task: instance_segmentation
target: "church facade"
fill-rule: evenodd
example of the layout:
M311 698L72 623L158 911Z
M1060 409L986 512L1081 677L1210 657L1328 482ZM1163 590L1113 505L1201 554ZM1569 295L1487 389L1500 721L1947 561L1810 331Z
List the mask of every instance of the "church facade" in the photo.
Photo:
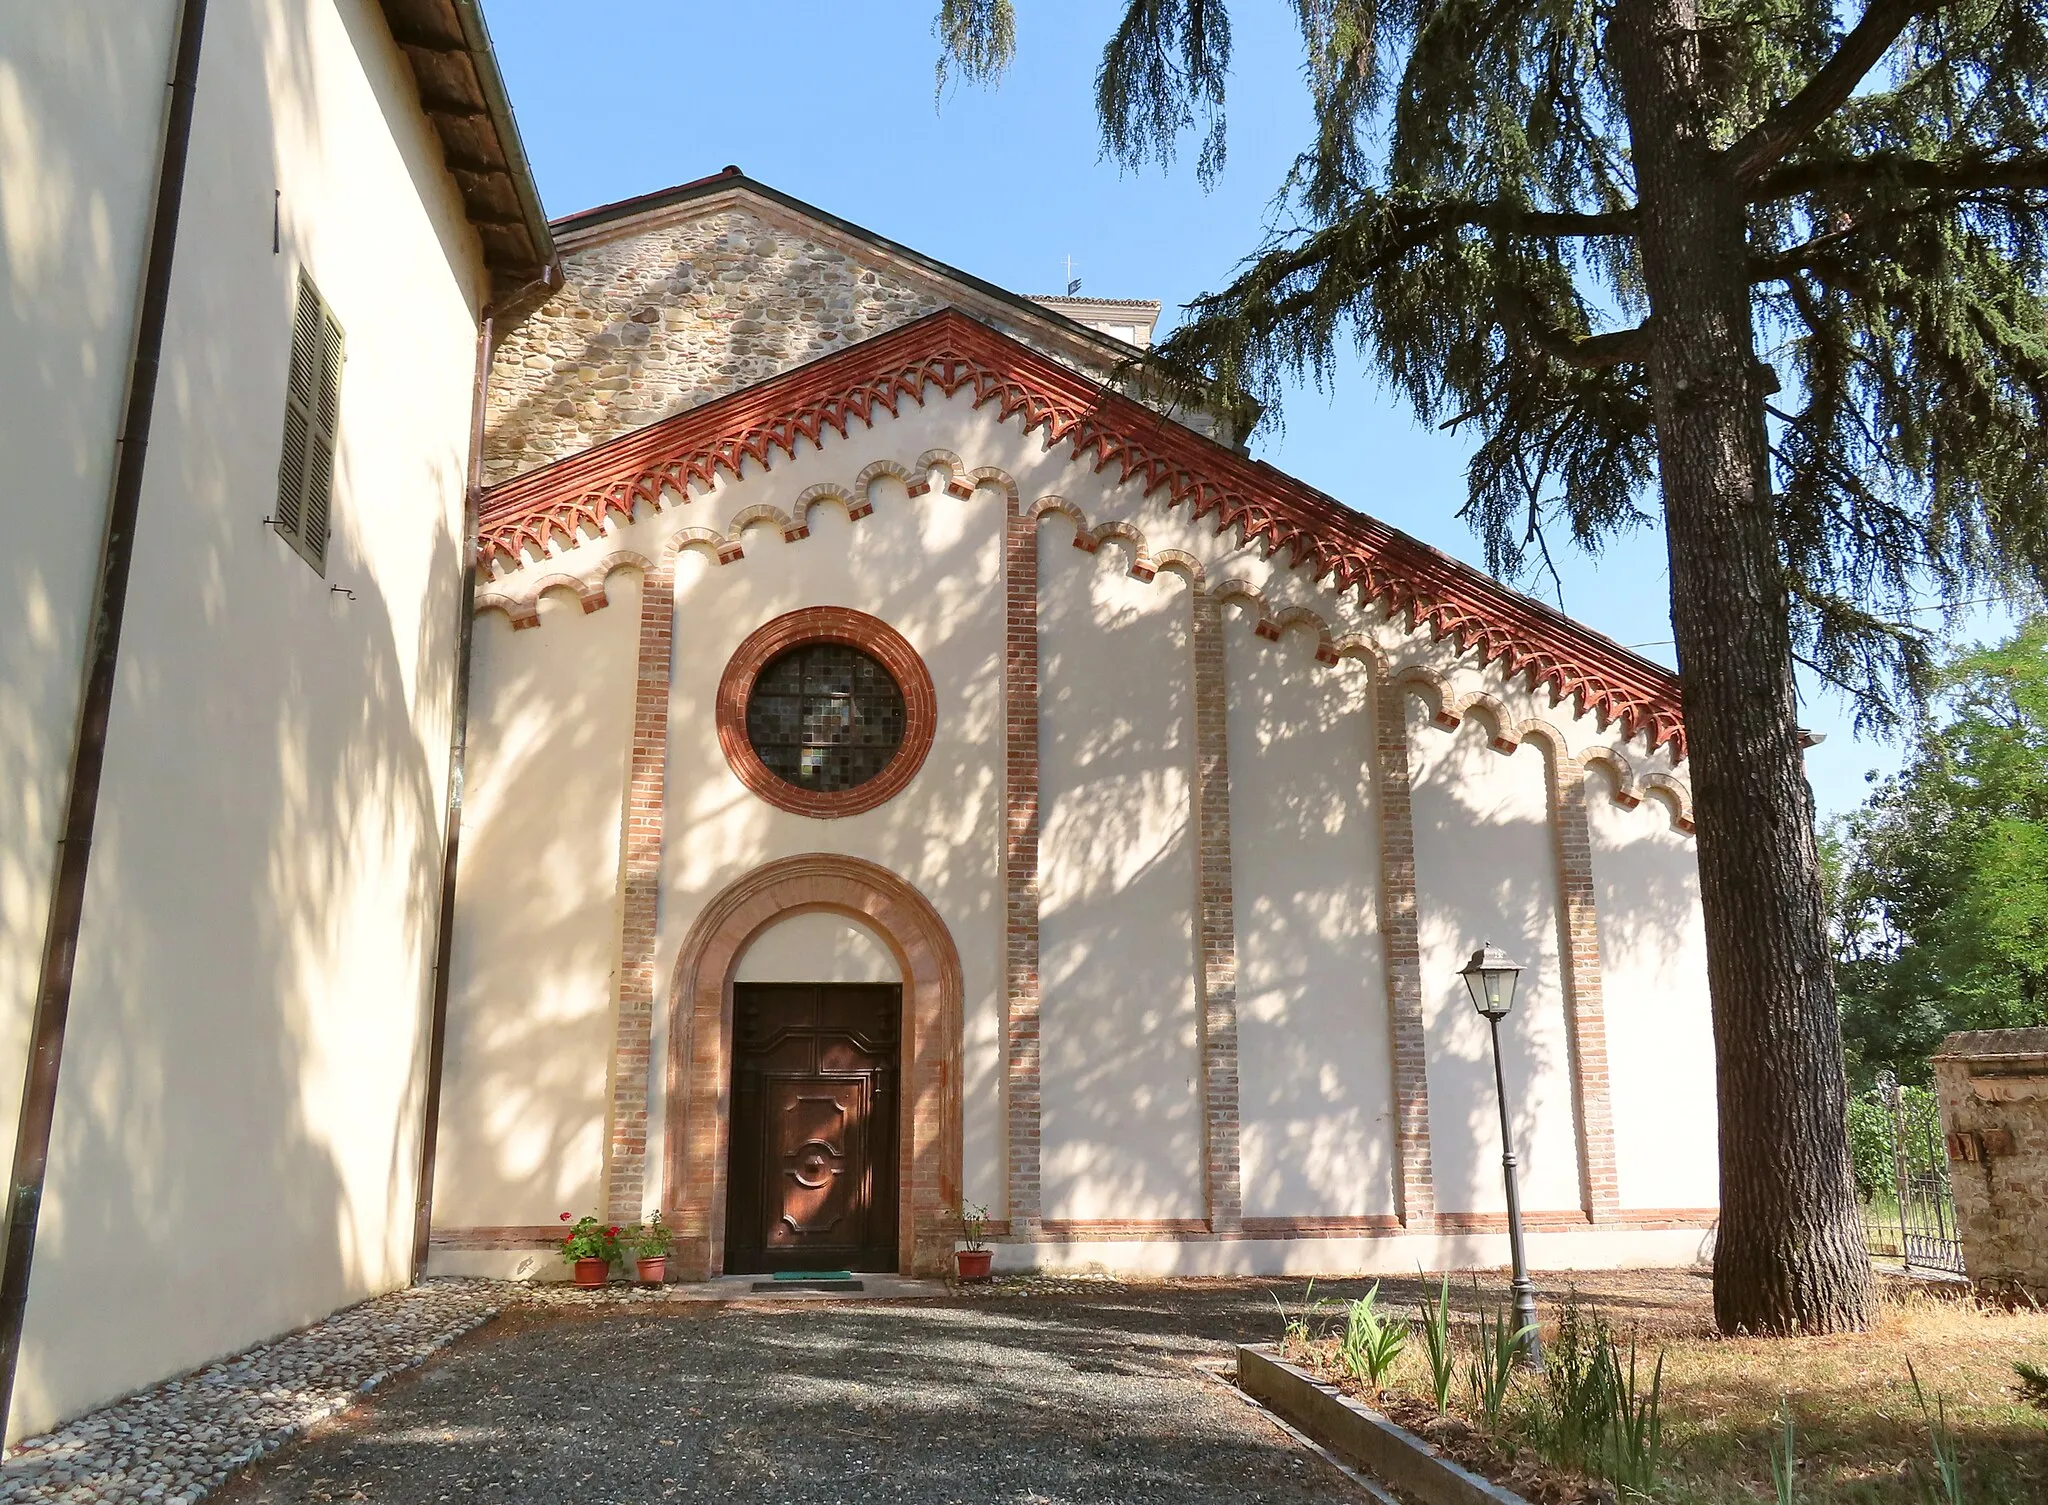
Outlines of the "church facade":
M1713 1061L1678 686L1671 673L1369 517L1370 457L1343 503L1246 457L1222 421L1147 404L1124 364L1149 335L1157 305L1021 299L728 171L697 183L554 223L562 283L498 339L489 377L464 812L432 1209L433 1269L546 1275L563 1212L672 1222L683 1275L836 1268L944 1271L966 1208L987 1208L999 1268L1090 1266L1168 1273L1407 1270L1505 1261L1504 1211L1490 1044L1457 969L1489 940L1526 967L1501 1040L1536 1266L1690 1263L1709 1248L1717 1186Z

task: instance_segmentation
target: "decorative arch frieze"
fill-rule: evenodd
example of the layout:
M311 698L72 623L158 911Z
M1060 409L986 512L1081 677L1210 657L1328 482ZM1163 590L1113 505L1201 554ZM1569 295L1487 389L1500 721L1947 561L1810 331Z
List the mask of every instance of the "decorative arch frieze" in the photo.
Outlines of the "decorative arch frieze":
M1192 588L1198 590L1205 588L1206 572L1200 562L1191 554L1183 550L1169 548L1159 551L1154 560L1156 572L1176 574Z
M580 576L557 572L535 582L521 596L499 591L480 591L472 608L477 616L494 609L503 612L516 630L540 625L539 599L549 590L562 589L574 593L586 615L609 605L608 581L612 574L623 569L639 570L644 574L652 569L650 561L636 551L617 549Z
M738 542L709 528L689 527L679 530L666 541L665 550L670 555L678 556L692 548L699 548L708 555L714 564L725 564L735 562L744 556L742 548Z
M859 484L851 491L830 482L822 482L805 489L799 496L792 510L793 522L803 530L798 536L808 537L810 515L814 508L826 502L838 502L850 522L871 514L872 506L866 499L864 485Z
M913 475L908 487L911 497L925 495L930 489L930 477L933 471L943 471L947 477L944 488L948 495L960 500L971 499L974 487L959 456L950 451L942 449L930 449L920 456L913 467Z
M897 480L908 486L913 478L905 467L891 460L882 459L873 462L863 468L856 477L853 493L857 503L861 510L858 516L865 516L871 508L870 489L875 482L885 477Z
M989 486L1001 491L1010 505L1015 506L1019 500L1019 493L1016 481L1006 472L994 466L976 467L969 475L969 480L974 487Z
M481 521L480 562L542 557L614 515L629 522L642 502L658 510L666 491L685 499L751 464L766 470L782 457L923 402L929 389L995 408L997 418L1070 447L1073 458L1205 521L1311 576L1478 656L1602 722L1619 721L1624 742L1643 735L1651 748L1669 743L1674 762L1684 759L1684 731L1676 676L1435 550L1175 423L954 309L946 309L769 380L503 483L487 491ZM933 469L947 470L949 491L969 483L934 450L933 467L906 482L919 495Z
M1667 804L1674 828L1684 834L1693 834L1695 829L1691 791L1686 783L1672 775L1660 772L1651 772L1641 776L1638 785L1645 797L1657 797Z

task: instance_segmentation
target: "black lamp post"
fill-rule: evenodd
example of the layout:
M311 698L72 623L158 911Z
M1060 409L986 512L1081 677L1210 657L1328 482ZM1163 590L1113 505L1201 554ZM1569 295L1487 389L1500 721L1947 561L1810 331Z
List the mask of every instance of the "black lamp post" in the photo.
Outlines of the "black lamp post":
M1488 1021L1491 1031L1496 1091L1501 1123L1505 1188L1511 1254L1514 1321L1516 1328L1525 1330L1525 1352L1531 1364L1541 1367L1542 1357L1538 1335L1534 1288L1525 1261L1517 1179L1517 1166L1501 1062L1498 1025L1511 1009L1521 967L1489 942L1474 952L1461 973L1476 1009Z

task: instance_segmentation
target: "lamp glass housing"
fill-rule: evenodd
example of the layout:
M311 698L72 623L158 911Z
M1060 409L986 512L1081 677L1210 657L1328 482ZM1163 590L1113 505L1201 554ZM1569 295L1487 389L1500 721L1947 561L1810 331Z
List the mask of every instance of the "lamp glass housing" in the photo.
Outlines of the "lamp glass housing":
M1511 960L1498 948L1489 943L1474 951L1461 972L1476 1010L1489 1020L1498 1020L1509 1012L1513 1003L1521 966Z

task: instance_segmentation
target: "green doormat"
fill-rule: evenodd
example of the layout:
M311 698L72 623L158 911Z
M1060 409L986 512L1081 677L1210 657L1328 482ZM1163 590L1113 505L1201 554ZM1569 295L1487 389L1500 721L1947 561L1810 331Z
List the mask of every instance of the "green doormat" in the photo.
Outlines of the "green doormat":
M789 1281L843 1281L851 1279L851 1271L801 1271L777 1272L773 1274L773 1280L780 1282Z

